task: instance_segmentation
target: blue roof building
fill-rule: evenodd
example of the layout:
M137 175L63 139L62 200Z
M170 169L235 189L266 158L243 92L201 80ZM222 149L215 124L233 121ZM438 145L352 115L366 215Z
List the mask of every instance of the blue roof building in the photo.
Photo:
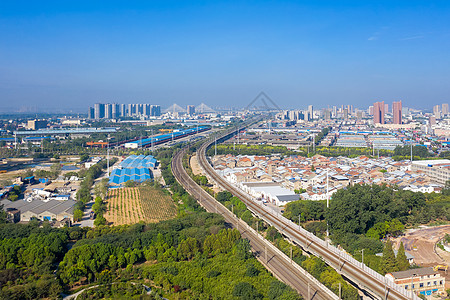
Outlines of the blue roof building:
M141 155L130 155L120 163L118 168L113 170L110 175L109 184L120 185L128 181L131 180L138 182L141 182L153 179L153 174L149 168L155 168L157 163L156 159L152 155L147 156Z

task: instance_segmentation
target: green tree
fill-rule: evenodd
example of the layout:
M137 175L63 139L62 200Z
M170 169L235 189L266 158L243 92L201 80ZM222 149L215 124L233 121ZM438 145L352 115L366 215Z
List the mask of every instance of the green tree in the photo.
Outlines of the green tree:
M125 187L134 187L136 186L136 182L132 180L129 180L125 182Z
M74 221L76 221L76 222L81 220L82 219L84 214L82 210L78 209L75 209L74 212Z
M403 271L409 269L410 265L406 256L405 250L404 247L403 242L401 242L397 253L397 257L396 258L399 271Z
M239 282L234 286L233 290L232 295L239 298L240 299L244 300L248 300L261 299L262 295L258 293L257 289L251 284L247 282Z
M397 260L394 253L393 248L392 242L388 239L384 247L382 260L381 263L380 267L380 271L384 274L391 272L394 272L399 270Z
M3 205L0 205L0 224L2 224L6 223L7 219L7 215L3 208Z
M98 215L94 221L94 225L96 226L105 225L106 223L106 219L101 215L99 215L99 217Z
M447 180L444 187L441 192L442 194L442 195L446 196L450 196L450 180ZM450 151L449 152L450 154Z
M248 266L247 267L245 275L249 277L252 277L259 276L257 275L261 272L253 265L255 264L250 263L246 265Z

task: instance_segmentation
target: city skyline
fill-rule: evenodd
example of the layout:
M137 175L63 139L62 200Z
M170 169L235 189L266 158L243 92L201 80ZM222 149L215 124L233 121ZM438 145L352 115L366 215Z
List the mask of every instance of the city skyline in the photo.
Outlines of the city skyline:
M81 111L88 105L101 101L124 103L129 102L139 103L148 102L163 106L167 103L177 103L183 106L204 102L211 106L237 106L250 102L257 93L264 89L283 108L305 107L313 102L317 108L344 103L358 107L365 107L376 101L392 102L401 100L404 106L425 109L448 101L450 72L448 66L450 11L448 2L410 2L406 5L384 1L310 4L306 2L214 3L153 2L149 4L122 4L111 2L107 6L78 1L76 5L46 2L38 4L19 1L1 4L0 23L4 42L0 47L0 97L2 112L34 107L47 111L59 109Z

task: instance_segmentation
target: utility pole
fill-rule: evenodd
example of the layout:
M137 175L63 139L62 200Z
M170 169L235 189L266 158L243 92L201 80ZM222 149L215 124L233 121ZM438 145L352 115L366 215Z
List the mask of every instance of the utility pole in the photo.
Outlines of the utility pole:
M292 265L292 258L293 250L291 245L290 250L290 262Z
M315 132L313 135L313 151L315 155Z
M154 139L153 134L153 130L152 128L151 133L152 137L151 135L151 141L152 153L153 155L154 149Z
M110 160L109 155L110 151L109 153L110 149L109 146L110 134L108 134L107 145L107 173L109 178L110 172Z
M413 160L413 150L412 139L411 142L411 163Z

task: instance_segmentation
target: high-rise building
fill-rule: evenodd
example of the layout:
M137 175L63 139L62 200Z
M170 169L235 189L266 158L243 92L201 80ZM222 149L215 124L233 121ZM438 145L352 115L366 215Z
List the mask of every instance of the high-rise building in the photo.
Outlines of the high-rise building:
M400 101L396 102L393 102L392 108L393 114L393 124L402 124L402 102Z
M149 117L151 115L150 104L143 104L143 114L145 117Z
M313 120L314 118L314 116L313 105L309 105L308 108L308 121Z
M436 125L436 117L434 116L430 116L429 119L429 125Z
M288 117L290 121L291 120L292 121L297 120L299 119L298 112L298 111L291 110L293 111L289 111Z
M338 107L334 106L332 108L332 118L336 118L337 114L337 108Z
M369 106L368 114L373 116L374 112L374 106Z
M89 110L88 118L91 119L95 119L95 112L94 107L90 107Z
M119 104L115 103L113 104L112 105L112 111L111 118L115 119L119 117L120 115L120 111L119 113L120 108Z
M151 116L161 116L161 107L158 105L152 105L150 106Z
M448 115L449 113L449 104L447 103L443 103L442 106L442 114L444 115Z
M126 110L126 105L124 104L120 104L120 117L124 117L126 116L127 108Z
M363 111L357 110L356 113L357 120L362 120L363 116Z
M112 109L113 105L109 103L104 105L105 109L105 118L108 119L112 119Z
M382 102L375 102L373 106L373 120L375 124L385 124L384 116L385 114L385 108L384 101L380 101Z
M105 104L100 103L96 103L94 106L94 118L96 119L100 119L105 117Z
M440 119L441 117L441 110L439 105L435 105L433 108L433 114L435 115L436 119Z
M385 113L389 113L389 108L388 104L384 104L384 111Z
M188 105L187 108L187 114L192 116L193 115L195 114L195 106L193 105Z
M348 109L349 108L345 109L344 110L343 118L346 120L347 120L349 116L349 112Z
M137 114L141 116L144 115L144 105L142 104L136 104L137 110Z
M131 117L133 114L132 112L133 106L132 104L127 104L127 116Z

